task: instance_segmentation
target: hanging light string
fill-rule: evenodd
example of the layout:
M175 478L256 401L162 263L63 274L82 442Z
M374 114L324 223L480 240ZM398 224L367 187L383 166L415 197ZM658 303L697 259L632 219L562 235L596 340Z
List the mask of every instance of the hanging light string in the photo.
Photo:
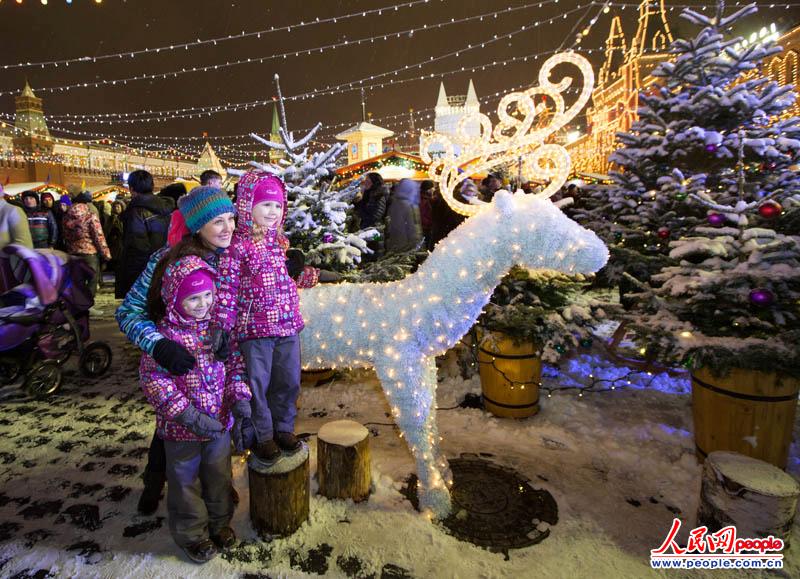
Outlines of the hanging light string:
M716 9L717 5L715 3L707 4L696 3L692 4L687 3L675 4L670 2L669 6L664 7L671 12L676 9L689 8L699 9L704 11L707 9ZM746 4L754 4L759 7L768 9L781 8L787 9L793 7L800 6L800 3L777 3L771 2L762 4L753 0L754 1L747 1ZM609 1L609 6L624 8L629 7L639 8L640 2L629 2ZM732 4L735 6L740 6L744 3L738 0Z
M533 28L564 18L594 2L589 2L548 19L530 24L503 35L495 35L491 38L476 44L469 44L465 47L437 56L432 56L424 60L388 71L365 77L360 79L291 96L285 97L284 101L293 101L309 99L327 95L344 93L360 89L365 83L396 75L411 69L417 68L474 50L512 37ZM147 110L130 113L106 113L120 118L116 120L101 120L108 118L95 115L80 114L58 115L64 118L77 119L105 124L123 122L127 119L136 119L140 122L156 120L165 115L175 118L199 117L232 110L244 110L265 106L273 102L272 98L239 103L230 103L223 105L211 105L159 111ZM379 89L402 81L385 81L376 85ZM436 77L438 72L419 76L412 80ZM52 115L49 119L58 120L58 116ZM553 51L546 51L538 54L547 54ZM405 79L401 82L408 82L413 79ZM496 64L487 64L481 66L493 66Z
M306 27L320 24L335 23L349 19L371 15L381 15L385 12L390 13L424 4L428 4L431 0L415 0L394 5L366 10L325 18L316 18L308 22L302 21L298 23L248 32L243 31L239 33L226 36L188 42L100 55L34 62L29 61L10 64L0 65L0 69L7 70L11 69L36 67L40 68L66 66L72 64L95 63L113 59L126 59L148 54L160 54L166 52L181 50L185 51L198 46L209 45L216 45L227 41L254 37L260 39L262 35L279 32L288 32ZM691 7L703 10L716 5L690 4L671 4L668 8L670 12L677 8ZM771 9L777 7L792 8L800 5L800 3L771 3L762 5ZM608 2L609 6L620 7L639 7L639 2ZM558 2L558 0L544 0L537 3L537 8L552 2ZM742 2L738 1L734 3L737 7Z
M178 115L174 114L168 118L194 118L195 115L199 117L210 112L215 113L219 112L245 110L262 106L271 103L270 99L244 103L238 103L162 111L142 111L135 113L119 113L60 115L54 115L47 118L54 120L60 118L70 118L90 120L102 124L112 124L109 122L105 123L95 119L115 117L136 117L146 115L150 115L139 122L154 120L159 121L158 116L174 113L187 113ZM328 94L337 94L352 90L366 81L391 75L395 75L407 69L421 67L425 64L467 51L477 47L483 47L488 44L504 39L519 33L530 27L558 20L557 16L542 22L538 22L503 36L485 41L479 45L471 46L442 56L394 70L336 86L287 97L287 100L305 99ZM577 7L560 16L566 19L566 15L585 7L589 8L593 5L599 5L602 12L610 2L591 2L582 6ZM414 79L408 79L388 82L377 85L378 89L386 86L436 76L434 75L423 75ZM479 15L469 18L483 18L487 15ZM594 17L590 25L596 21L598 17ZM478 66L469 70L476 70L482 68ZM452 71L448 74L462 71ZM510 59L502 62L509 63Z
M249 142L253 141L248 133L216 136L186 136L154 135L149 138L171 141L214 141L228 139L242 140ZM443 76L504 65L510 62L536 58L553 52L552 50L533 54L476 66L469 69L464 67L434 76ZM139 139L144 137L120 133L102 133L87 131L72 130L58 127L54 131L86 137L105 138ZM409 113L405 112L373 118L374 122L396 119L403 121L409 120ZM434 118L432 114L428 114L436 107L429 107L412 112L416 121ZM506 92L508 87L478 99L482 103L487 104L498 98ZM326 126L325 132L352 125L355 121L346 121ZM48 116L47 121L56 125L67 124L85 124L84 122L65 120L55 120ZM528 87L532 84L528 81L511 88L512 91ZM13 121L13 115L9 115L0 113L0 117ZM126 122L149 122L151 119L134 119ZM600 48L582 50L589 53L604 50ZM580 89L571 88L564 92L573 92ZM417 78L424 79L432 76L427 74ZM244 103L248 108L253 107L253 103ZM405 82L416 79L404 79L396 82ZM202 116L202 114L192 113L193 116ZM274 102L270 100L266 104ZM97 122L103 124L103 120Z
M116 53L37 62L23 62L12 64L0 65L1 69L10 69L30 67L44 68L50 66L57 67L61 65L67 66L78 63L94 63L112 59L134 58L146 54L158 54L182 49L186 50L199 46L211 44L215 46L219 43L238 39L254 37L261 39L261 35L284 31L289 32L293 30L320 24L332 23L358 17L364 17L375 14L380 16L385 12L396 12L401 9L410 8L422 4L427 4L431 0L415 0L379 8L358 11L347 14L325 18L319 18L306 22L302 21L294 24L248 32L243 31L237 34L176 44L152 48L147 48ZM446 0L438 0L442 3Z
M165 122L172 119L210 116L218 112L233 112L239 110L246 110L272 104L272 99L253 103L241 103L236 106L227 107L220 111L193 112L173 115L168 117L145 117L104 120L106 119L95 120L89 117L79 120L60 119L48 117L48 123L59 124L83 124L87 123L106 124L125 124L157 122ZM421 80L444 77L466 72L480 71L517 62L526 62L530 59L536 60L540 57L556 52L551 50L513 57L508 59L481 64L470 67L463 67L440 73L428 73L418 76L405 79L394 80L378 84L371 88L376 89L390 86L404 84Z
M431 30L438 30L445 27L478 20L482 21L487 18L495 18L521 10L558 2L558 0L545 0L515 7L508 7L501 10L466 17L459 19L451 18L445 21L375 36L351 40L345 40L337 43L257 57L251 57L223 63L192 67L160 73L149 73L122 78L83 82L53 87L37 87L36 92L41 93L66 92L74 89L121 85L126 85L137 81L173 78L187 74L214 71L246 64L262 64L270 60L307 55L318 54L344 47L354 46L394 38L400 38L405 36L412 38L415 33ZM16 94L18 90L0 91L0 96L12 94Z
M217 141L225 139L232 139L246 141L250 141L249 133L240 134L213 136L153 136L152 138L178 142L179 141L202 141L204 140ZM105 138L118 138L141 139L141 136L134 136L123 134L108 134L83 131L72 131L65 129L59 129L57 131L76 135ZM414 112L415 117L415 122L421 119L429 119L434 116L430 114L422 114L433 110L434 107L429 107ZM376 122L383 119L392 119L396 118L409 119L409 114L404 112L375 118ZM351 125L354 121L347 121L336 124L327 126L325 131L337 128ZM596 3L601 5L601 10L605 12L604 5L619 5L624 9L627 4L610 2ZM481 99L482 102L488 102L488 99L502 93L499 92ZM602 49L584 49L585 52L591 52ZM472 68L474 69L493 65L480 65L482 66ZM522 85L516 88L521 88L529 85L530 84ZM13 118L8 115L0 115L9 118ZM461 72L461 69L450 73ZM628 4L632 6L638 6L638 4ZM421 78L427 78L429 75L425 75ZM273 101L265 101L267 104ZM251 105L254 103L247 103L246 104ZM597 19L595 18L592 23Z

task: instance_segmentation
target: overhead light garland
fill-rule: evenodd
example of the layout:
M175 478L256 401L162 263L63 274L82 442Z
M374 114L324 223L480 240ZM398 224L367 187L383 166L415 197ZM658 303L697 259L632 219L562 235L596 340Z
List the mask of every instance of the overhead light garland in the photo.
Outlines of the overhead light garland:
M216 45L223 42L238 39L252 37L259 38L263 35L278 32L288 32L314 25L332 23L357 17L364 17L375 14L380 16L384 13L396 12L402 9L428 3L432 0L415 0L394 5L366 10L325 18L316 18L308 22L303 22L260 30L247 32L243 31L237 34L176 44L165 46L135 50L117 53L38 62L21 62L14 64L0 65L1 69L8 69L30 67L44 68L50 66L57 67L61 65L69 66L76 63L99 62L111 59L133 58L146 54L159 54L163 52L188 49L204 45ZM72 0L66 0L66 4L72 4ZM17 0L17 4L21 4L23 0ZM94 0L99 4L103 0Z
M37 92L44 93L64 92L80 88L96 88L104 86L126 85L135 81L174 78L190 73L214 71L246 64L262 64L271 60L306 55L318 54L344 47L354 46L388 40L392 38L412 37L419 32L438 30L445 27L473 21L482 21L487 18L491 18L521 10L541 6L543 3L530 3L525 5L505 8L497 11L484 13L458 19L452 18L442 22L427 24L414 28L406 29L385 34L334 43L300 50L293 50L281 53L273 53L267 56L245 58L227 62L202 66L186 67L168 72L143 74L123 78L86 82L81 82L55 87L37 87ZM15 94L15 90L0 91L0 95ZM557 0L547 0L543 4L557 2Z

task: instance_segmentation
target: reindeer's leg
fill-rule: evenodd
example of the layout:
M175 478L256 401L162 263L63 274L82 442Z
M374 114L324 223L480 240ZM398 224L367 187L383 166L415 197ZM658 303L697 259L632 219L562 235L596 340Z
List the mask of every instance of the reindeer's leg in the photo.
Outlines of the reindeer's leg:
M393 416L415 459L419 484L418 490L420 511L430 513L434 518L444 519L450 514L451 502L449 491L436 460L438 451L434 447L434 432L431 428L431 412L435 406L434 392L425 382L425 371L418 362L414 366L410 366L408 361L402 362L398 361L393 364L385 366L376 366L376 370L381 381L391 407ZM406 357L406 360L420 360L420 353Z
M441 448L436 406L436 392L438 385L436 361L434 357L429 356L425 358L423 369L423 384L429 391L433 393L431 406L427 426L429 439L432 443L433 454L435 458L436 464L447 487L451 489L453 481L452 473L445 455Z

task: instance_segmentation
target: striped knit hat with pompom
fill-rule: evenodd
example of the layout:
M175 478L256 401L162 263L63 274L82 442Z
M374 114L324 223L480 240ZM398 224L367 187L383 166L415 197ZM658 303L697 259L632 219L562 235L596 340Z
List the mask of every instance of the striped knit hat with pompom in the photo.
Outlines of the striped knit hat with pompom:
M190 233L196 233L206 224L215 218L226 213L236 213L233 203L223 190L208 186L201 186L193 189L187 194L178 199L178 208Z

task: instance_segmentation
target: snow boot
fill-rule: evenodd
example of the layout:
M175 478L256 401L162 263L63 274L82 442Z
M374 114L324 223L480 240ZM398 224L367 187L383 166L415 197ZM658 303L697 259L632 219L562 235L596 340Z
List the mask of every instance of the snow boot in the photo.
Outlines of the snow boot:
M202 564L207 562L217 556L218 552L217 548L212 540L208 539L203 540L182 548L186 554L193 562Z
M144 515L152 515L158 508L162 492L166 481L166 473L152 472L145 471L143 476L144 482L144 488L138 502L137 508L138 512Z
M234 531L229 527L224 527L217 533L211 535L211 539L217 547L219 549L224 550L232 548L236 543L236 537Z
M280 448L287 453L292 454L298 451L302 448L302 444L293 432L277 432L275 436L275 441Z
M257 444L253 452L259 460L268 464L274 463L281 455L280 449L274 440L267 440Z

